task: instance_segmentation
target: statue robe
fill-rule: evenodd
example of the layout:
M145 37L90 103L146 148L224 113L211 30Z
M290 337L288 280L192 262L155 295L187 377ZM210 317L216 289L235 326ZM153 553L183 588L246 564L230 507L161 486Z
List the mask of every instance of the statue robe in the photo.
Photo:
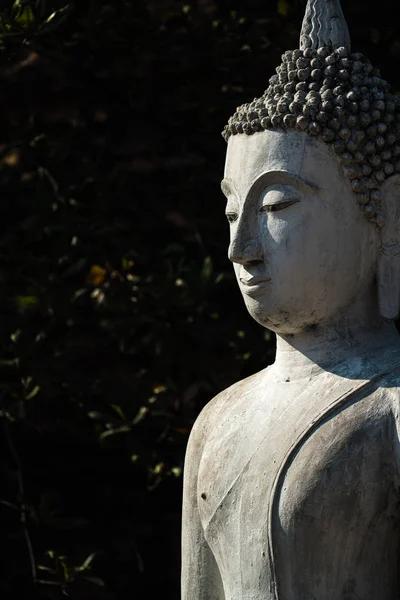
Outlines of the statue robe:
M196 424L189 444L185 475L183 554L183 600L394 600L400 597L399 561L400 557L400 476L399 416L400 357L398 349L389 349L375 363L344 365L334 373L324 371L313 378L287 382L286 394L281 391L279 401L274 403L270 396L273 386L265 390L265 371L229 388L208 405Z

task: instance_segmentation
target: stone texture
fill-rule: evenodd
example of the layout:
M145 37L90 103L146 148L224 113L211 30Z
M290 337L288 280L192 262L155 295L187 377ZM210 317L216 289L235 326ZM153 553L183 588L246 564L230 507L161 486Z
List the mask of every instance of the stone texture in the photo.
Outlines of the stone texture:
M250 135L266 129L297 129L322 138L327 143L331 144L343 166L352 165L352 169L344 169L344 174L352 182L354 193L361 194L358 199L361 209L370 220L380 225L380 213L379 184L397 170L400 133L400 100L390 93L390 86L364 56L358 53L351 54L344 46L334 49L323 46L318 48L307 47L301 50L289 51L282 55L282 63L277 69L262 97L239 107L224 130L223 135L227 141L230 136L241 134ZM362 167L365 163L369 169L365 175ZM370 196L368 203L364 200L366 196ZM370 197L373 192L375 200Z
M349 32L338 0L309 0L307 6L300 37L300 48L283 54L282 60L262 97L239 107L223 131L223 136L227 141L231 135L243 134L248 135L267 129L297 129L322 138L327 143L331 144L343 165L353 164L353 168L343 170L351 182L361 208L366 217L381 226L379 184L395 172L399 172L398 157L400 133L400 100L390 93L390 86L381 76L379 71L360 53L351 53ZM360 166L366 164L369 168L367 175Z
M400 386L400 342L392 320L398 316L400 301L400 179L398 164L398 106L372 67L360 54L349 54L349 42L337 0L309 0L299 49L287 52L264 97L238 110L226 129L228 148L222 189L227 199L226 214L230 229L229 255L247 311L259 324L277 333L277 350L274 364L216 396L202 411L190 435L185 465L182 545L182 600L393 600L400 597Z

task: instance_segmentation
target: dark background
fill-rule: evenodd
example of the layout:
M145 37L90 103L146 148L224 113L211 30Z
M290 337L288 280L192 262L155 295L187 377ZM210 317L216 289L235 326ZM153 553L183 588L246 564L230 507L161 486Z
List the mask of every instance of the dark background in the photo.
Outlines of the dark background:
M181 477L186 442L193 422L204 404L223 388L271 363L274 351L273 337L254 323L246 313L227 260L228 231L219 184L223 171L225 144L220 133L236 106L262 94L284 50L296 48L305 2L298 0L193 0L187 3L174 0L80 0L74 4L64 0L0 2L0 331L1 335L0 396L0 491L1 597L99 599L179 598ZM360 0L342 1L356 50L365 52L396 90L400 90L400 31L389 0L368 4Z

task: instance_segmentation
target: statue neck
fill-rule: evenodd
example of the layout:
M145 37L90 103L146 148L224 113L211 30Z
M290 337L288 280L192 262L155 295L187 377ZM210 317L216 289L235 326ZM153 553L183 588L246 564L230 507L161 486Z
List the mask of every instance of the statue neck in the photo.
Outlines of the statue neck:
M343 373L343 368L338 370L339 365L347 364L347 373L349 377L357 375L352 372L352 365L360 364L360 360L367 360L370 356L372 365L377 362L377 357L387 348L400 347L400 338L394 324L381 321L365 323L359 321L350 325L345 320L292 335L277 334L277 344L276 359L271 371L280 379L292 381L298 379L311 378L324 371L339 372Z

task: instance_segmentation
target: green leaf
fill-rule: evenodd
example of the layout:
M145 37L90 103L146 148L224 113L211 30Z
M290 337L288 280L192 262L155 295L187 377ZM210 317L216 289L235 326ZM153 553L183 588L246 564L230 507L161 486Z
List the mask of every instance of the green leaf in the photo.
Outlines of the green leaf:
M76 571L81 572L86 570L90 568L91 564L96 556L97 554L96 552L92 552L79 567L76 567Z
M45 23L49 23L54 20L57 16L59 16L69 10L69 6L67 6L63 8L53 12L50 15L45 21Z
M39 387L41 386L35 386L31 392L25 397L25 400L30 400L34 398L39 392L41 388Z
M41 26L37 34L38 36L44 35L53 31L56 29L66 20L71 9L73 7L69 4L60 9L53 12L44 22Z
M127 419L125 414L121 406L115 404L111 404L112 409L120 416L122 420L127 421Z
M211 278L213 271L213 264L212 259L209 255L204 261L202 269L201 275L203 279L208 280Z
M16 296L15 298L15 302L17 306L18 309L23 312L32 308L36 307L39 302L39 300L37 296Z
M35 21L35 16L31 6L25 6L19 11L18 15L14 18L17 23L23 28L25 29L29 28L31 24Z
M289 4L287 0L278 0L278 13L283 16L287 16L289 12Z
M144 418L148 412L149 411L148 407L144 406L142 406L139 410L136 416L133 421L133 424L136 425L140 423Z
M100 442L102 442L106 439L108 438L116 435L130 433L132 429L128 426L122 426L124 427L115 428L108 430L104 432L99 436Z

